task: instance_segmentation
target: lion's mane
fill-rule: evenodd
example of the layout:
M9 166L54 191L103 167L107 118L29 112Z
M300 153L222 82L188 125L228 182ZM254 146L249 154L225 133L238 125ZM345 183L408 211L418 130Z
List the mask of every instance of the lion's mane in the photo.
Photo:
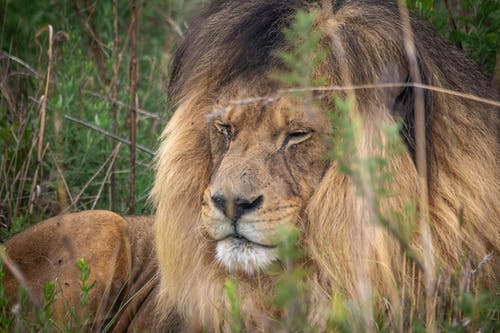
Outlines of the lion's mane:
M226 304L223 284L228 275L213 259L213 249L200 232L201 200L212 171L206 116L210 112L222 88L236 82L243 88L265 80L269 73L282 67L274 52L288 47L281 30L290 24L297 9L315 7L322 11L315 28L326 32L323 43L330 46L331 53L321 66L321 75L334 84L342 85L341 66L346 66L351 84L383 83L385 73L398 82L406 82L410 76L403 40L403 28L397 6L385 1L346 1L328 8L306 1L257 0L253 1L217 1L206 9L191 25L180 44L174 60L169 96L176 111L162 136L157 162L157 174L152 194L156 209L156 240L161 279L160 313L167 315L172 308L194 326L217 330L223 327ZM450 274L468 265L475 269L489 253L491 257L478 273L483 285L494 286L498 279L498 259L500 240L500 222L498 150L498 108L457 96L425 90L427 162L432 259L435 271ZM383 296L391 297L391 292L415 285L412 269L418 271L404 255L400 243L382 226L373 224L367 216L367 202L357 195L349 178L338 171L336 163L332 163L306 207L302 244L309 263L311 302L318 305L310 320L322 321L320 307L327 304L332 291L359 299L363 299L362 280ZM395 195L384 203L386 211L398 210L419 196L414 150L413 88L404 88L394 93L386 89L368 89L356 91L357 108L366 128L363 145L369 155L381 154L374 142L383 137L378 121L394 123L396 107L403 120L402 134L408 149L406 153L390 160L389 169L395 175L392 184ZM483 74L457 50L445 42L419 20L411 20L422 83L491 99L496 98ZM237 274L244 313L255 313L260 306L254 294L256 280ZM273 279L264 277L260 282L264 290L272 291ZM422 237L417 230L413 247L423 252ZM366 263L367 269L360 272L356 263ZM332 46L332 40L337 40L343 52ZM412 291L408 290L405 297L411 301Z

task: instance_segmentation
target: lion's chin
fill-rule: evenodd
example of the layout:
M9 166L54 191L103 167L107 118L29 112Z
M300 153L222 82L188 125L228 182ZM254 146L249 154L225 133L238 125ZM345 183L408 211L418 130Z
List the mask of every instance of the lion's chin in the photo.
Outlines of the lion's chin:
M232 237L220 241L217 243L216 252L216 258L230 273L241 271L251 274L265 268L278 258L276 248L269 248L241 239Z

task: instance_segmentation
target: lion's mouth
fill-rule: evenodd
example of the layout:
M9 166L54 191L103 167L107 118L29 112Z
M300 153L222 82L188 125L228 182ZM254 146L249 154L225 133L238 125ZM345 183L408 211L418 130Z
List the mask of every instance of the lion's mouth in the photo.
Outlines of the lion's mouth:
M263 269L267 267L273 262L278 259L278 252L275 245L270 245L252 241L249 237L236 232L233 232L221 238L217 242L215 259L221 264L230 272L242 271L249 274L253 274L260 269Z
M276 245L270 245L261 243L254 241L253 241L242 235L238 233L231 233L233 234L229 234L222 238L215 240L218 242L220 242L228 239L232 239L242 244L245 244L252 245L268 249L274 249L278 246Z

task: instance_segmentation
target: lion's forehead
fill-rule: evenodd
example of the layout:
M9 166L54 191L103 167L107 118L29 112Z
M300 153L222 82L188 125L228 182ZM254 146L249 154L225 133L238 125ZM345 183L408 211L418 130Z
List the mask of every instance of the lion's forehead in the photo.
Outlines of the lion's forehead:
M317 104L309 103L298 98L294 98L287 96L282 96L278 97L271 94L266 95L238 95L218 101L211 109L206 118L210 122L217 120L221 120L236 127L239 130L248 130L256 135L261 134L266 134L277 135L280 131L298 128L308 128L316 130L319 132L326 132L329 124L326 111Z

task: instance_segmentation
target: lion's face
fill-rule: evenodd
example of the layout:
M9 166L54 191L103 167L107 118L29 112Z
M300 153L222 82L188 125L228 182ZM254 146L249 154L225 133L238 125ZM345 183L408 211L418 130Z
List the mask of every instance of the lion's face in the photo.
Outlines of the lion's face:
M210 180L203 197L202 218L207 237L216 242L216 258L229 272L244 271L250 274L266 266L277 259L277 243L276 232L285 224L298 222L304 207L320 180L327 165L325 156L328 146L327 134L329 129L327 117L318 110L282 99L265 105L258 103L239 105L221 102L207 118L213 168Z
M301 233L299 245L304 254L309 324L326 331L327 311L338 294L347 296L346 301L368 313L389 303L388 315L395 320L394 330L404 330L398 323L406 322L403 298L415 305L414 309L423 309L421 290L427 289L427 280L448 281L433 266L456 275L464 260L481 269L492 286L498 285L497 262L483 265L485 256L499 250L498 157L497 122L492 121L493 107L441 92L424 89L425 122L418 121L416 103L418 89L396 85L390 89L379 84L412 82L399 7L388 1L343 1L333 6L330 2L260 1L218 1L199 17L184 35L175 57L169 89L169 100L176 110L162 135L152 196L156 209L156 249L160 274L160 312L166 320L173 309L194 328L217 332L230 330L227 314L232 308L223 285L229 276L236 279L245 329L251 331L269 331L276 326L261 325L262 319L289 312L268 307L278 280L274 274L253 275L277 259L276 234L285 223L296 224ZM310 94L318 108L311 107L306 99L284 94L277 100L262 98L287 87L271 79L287 65L275 57L276 51L293 50L281 30L292 27L293 14L300 8L320 12L312 28L322 35L321 46L330 49L311 75L313 80L319 79L333 89L359 86L338 94L353 97L353 108L345 119L353 122L352 143L345 141L354 153L345 160L327 161L326 154L343 135L337 129L343 122L331 123L325 110L337 111L323 88ZM482 74L473 69L469 72L466 58L452 50L415 19L411 25L422 82L431 86L446 87L491 99L495 98ZM395 138L396 118L401 118L400 132L408 150ZM416 164L426 162L427 182L418 174ZM425 124L426 138L417 141L417 123ZM339 167L342 162L353 163L354 178ZM425 149L425 159L417 158L417 146Z

